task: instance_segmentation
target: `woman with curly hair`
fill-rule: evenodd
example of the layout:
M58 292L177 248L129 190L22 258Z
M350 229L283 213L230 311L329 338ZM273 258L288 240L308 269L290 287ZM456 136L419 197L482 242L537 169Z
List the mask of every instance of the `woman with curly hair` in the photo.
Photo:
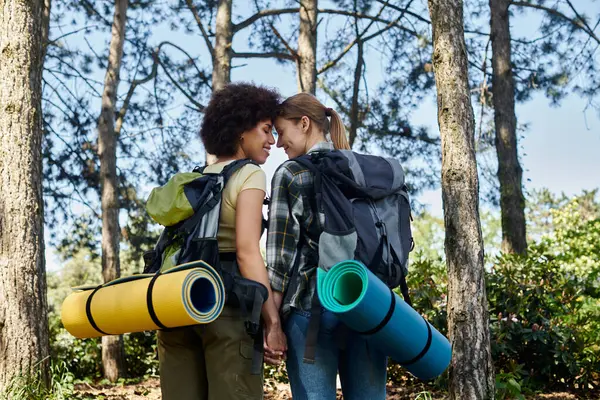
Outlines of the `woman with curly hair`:
M158 344L162 398L168 400L263 399L263 376L251 374L253 343L244 326L245 319L238 308L225 306L219 318L210 324L186 327L168 331L158 331ZM259 247L259 242L262 231L262 206L266 191L266 176L263 170L255 164L247 164L232 175L223 191L219 227L217 236L222 268L234 268L245 278L261 283L269 289L269 295L262 308L265 339L272 362L276 362L286 351L286 340L270 288L267 271ZM273 135L273 122L279 101L278 92L249 84L230 84L214 93L206 109L200 133L206 151L216 157L216 162L204 168L206 173L220 173L226 165L236 160L249 158L258 164L264 164L275 141Z

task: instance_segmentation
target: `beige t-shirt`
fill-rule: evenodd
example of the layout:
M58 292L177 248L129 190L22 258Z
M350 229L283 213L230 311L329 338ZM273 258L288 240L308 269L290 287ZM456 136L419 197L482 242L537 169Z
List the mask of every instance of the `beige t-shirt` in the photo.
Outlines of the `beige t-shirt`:
M247 189L259 189L266 193L266 174L259 166L252 164L247 164L235 173L229 180L223 191L220 216L220 222L217 236L220 252L236 252L235 231L235 218L237 199L240 192ZM204 171L208 173L218 173L222 171L225 166L234 160L213 164L206 167Z

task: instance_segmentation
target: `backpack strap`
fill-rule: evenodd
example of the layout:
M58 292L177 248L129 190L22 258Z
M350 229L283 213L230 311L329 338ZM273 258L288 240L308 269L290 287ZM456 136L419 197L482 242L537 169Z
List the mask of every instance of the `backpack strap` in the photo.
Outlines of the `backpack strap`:
M412 306L412 303L409 294L409 292L405 274L401 266L400 261L397 255L395 250L390 245L390 250L393 260L398 266L398 270L400 275L399 278L399 284L404 301L409 305Z
M309 322L306 335L305 347L303 359L304 363L315 364L315 359L322 309L317 293L313 293ZM312 155L306 155L293 159L308 170L313 174L314 188L315 196L311 198L311 207L315 213L319 213L321 209L322 192L321 194L322 176L320 169L314 164ZM298 258L293 267L291 279L292 285L296 284L299 267L300 252L303 245L306 240L302 229L297 252ZM295 293L295 286L293 291L288 288L288 293ZM316 153L316 159L319 153Z
M216 206L221 200L221 193L232 175L246 165L250 163L257 165L255 162L249 159L241 159L233 162L224 167L220 173L212 175L223 176L223 182L222 186L217 184L213 188L212 193L213 197L196 211L193 216L187 219L178 229L186 234L191 233L194 228L201 220L205 214ZM206 166L200 169L197 166L194 170L194 172L204 173Z
M224 179L223 187L224 187L233 174L239 170L243 167L248 164L253 164L258 166L258 163L250 159L241 159L232 162L224 167L220 175L222 175Z
M232 293L236 298L242 315L245 319L244 324L246 332L253 340L253 354L252 359L251 374L258 375L262 372L263 357L263 325L261 319L262 306L268 297L268 290L260 283L243 278L239 279L235 278L232 287Z

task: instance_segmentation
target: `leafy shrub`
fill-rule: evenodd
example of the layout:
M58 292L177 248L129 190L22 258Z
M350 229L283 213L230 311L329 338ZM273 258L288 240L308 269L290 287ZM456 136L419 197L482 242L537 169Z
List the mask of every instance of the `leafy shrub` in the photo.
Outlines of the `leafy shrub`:
M19 374L12 379L5 390L5 394L0 394L0 400L69 400L73 398L74 384L74 377L68 368L67 364L63 362L55 362L51 361L48 370L48 385L45 384L41 374L42 362L38 365L32 374Z
M499 255L493 259L493 265L486 273L486 285L490 322L492 353L496 372L497 398L517 398L536 390L555 390L564 389L592 393L598 389L600 378L600 239L600 216L588 202L577 198L561 202L561 207L551 209L548 214L551 218L545 233L530 243L527 256ZM418 253L413 255L408 281L414 308L421 313L441 332L446 334L447 324L446 304L447 282L446 268L443 261L427 259ZM391 363L388 372L390 379L398 383L413 382L408 373L398 365ZM443 376L434 383L438 386L444 386L447 378Z
M126 359L127 376L133 378L146 377L154 375L158 375L158 359L156 339L156 333L154 332L140 332L124 335L124 344Z

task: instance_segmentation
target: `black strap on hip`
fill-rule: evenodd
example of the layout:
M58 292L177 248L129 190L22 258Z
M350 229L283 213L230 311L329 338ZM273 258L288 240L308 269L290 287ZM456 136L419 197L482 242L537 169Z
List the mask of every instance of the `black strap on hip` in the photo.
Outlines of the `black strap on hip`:
M251 372L252 375L260 375L262 371L263 363L263 354L264 350L263 343L263 326L262 322L259 326L259 329L257 333L254 337L253 344L253 350Z
M99 289L103 287L103 285L98 285L92 292L87 299L86 304L86 315L90 323L95 330L104 335L108 335L110 334L100 329L97 325L92 315L91 310L91 305L92 299L95 294Z
M311 312L308 327L307 329L305 347L303 361L304 363L313 364L315 363L316 350L322 310L316 291L313 294L311 305Z

